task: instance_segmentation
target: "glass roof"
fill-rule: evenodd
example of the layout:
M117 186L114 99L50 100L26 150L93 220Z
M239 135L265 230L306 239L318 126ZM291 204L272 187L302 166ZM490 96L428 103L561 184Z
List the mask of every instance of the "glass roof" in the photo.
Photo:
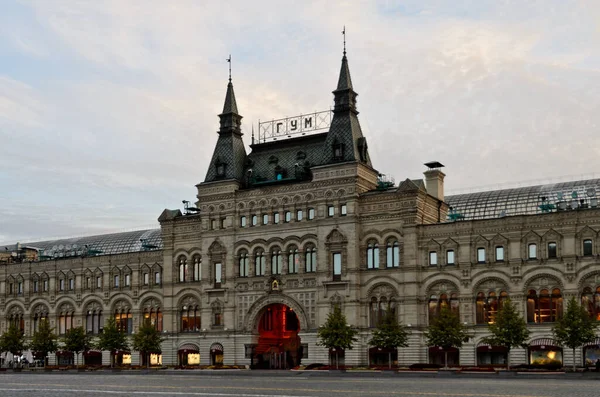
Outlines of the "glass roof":
M508 216L537 214L549 212L564 211L589 208L597 208L600 195L600 179L583 180L491 191L446 196L445 200L450 206L448 221L465 220L490 219Z
M21 243L21 247L30 247L39 249L41 260L85 255L89 256L118 254L162 249L163 245L160 229L146 230L117 233L83 237L78 237L37 242ZM16 245L6 246L10 252L16 250Z

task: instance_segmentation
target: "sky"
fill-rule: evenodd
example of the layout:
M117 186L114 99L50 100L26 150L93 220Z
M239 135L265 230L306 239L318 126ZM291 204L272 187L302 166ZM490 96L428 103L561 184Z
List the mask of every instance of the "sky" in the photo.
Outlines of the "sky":
M576 179L600 177L600 2L596 0L503 0L311 1L74 0L2 0L0 26L0 242L11 243L158 227L157 219L164 208L182 208L181 200L195 201L196 184L203 181L214 146L228 78L227 58L231 53L233 81L246 144L250 144L250 131L259 121L330 109L342 55L342 27L346 26L349 65L358 100L359 117L375 169L399 180L422 177L423 163L435 160L444 164L446 194L476 188L504 187L519 182L538 184L561 178Z

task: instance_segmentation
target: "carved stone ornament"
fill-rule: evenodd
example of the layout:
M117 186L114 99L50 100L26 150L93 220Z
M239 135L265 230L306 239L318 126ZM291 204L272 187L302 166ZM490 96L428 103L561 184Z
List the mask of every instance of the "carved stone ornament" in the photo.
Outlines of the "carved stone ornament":
M74 312L74 308L72 304L68 303L64 303L60 305L59 310L60 313L65 313Z
M152 309L157 310L155 309L160 309L161 305L161 302L158 300L154 298L150 298L145 301L143 305L143 308L148 310Z
M271 283L271 291L279 291L280 289L279 281L276 279L274 279Z

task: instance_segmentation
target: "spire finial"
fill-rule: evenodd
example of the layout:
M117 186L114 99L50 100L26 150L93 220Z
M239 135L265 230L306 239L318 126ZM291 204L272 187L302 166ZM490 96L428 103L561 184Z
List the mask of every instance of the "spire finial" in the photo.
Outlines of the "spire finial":
M232 80L231 73L231 53L227 59L228 64L229 62L229 82L233 81Z
M346 53L346 34L345 25L344 25L342 33L343 35L343 54L345 57Z
M255 136L254 131L254 127L252 123L252 137L251 141L253 145L254 144Z

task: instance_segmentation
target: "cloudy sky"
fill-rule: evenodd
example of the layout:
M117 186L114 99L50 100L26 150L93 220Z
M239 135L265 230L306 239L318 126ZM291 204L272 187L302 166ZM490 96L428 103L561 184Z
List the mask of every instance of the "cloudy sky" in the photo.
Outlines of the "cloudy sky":
M600 171L600 1L532 0L328 1L309 1L65 0L2 0L0 28L0 242L29 241L53 237L83 235L158 226L156 219L164 208L179 208L183 199L195 200L195 184L203 180L214 144L227 83L227 55L233 54L233 79L247 144L252 125L263 120L330 108L339 70L343 25L347 26L348 54L354 86L359 95L360 119L376 169L400 180L420 177L426 161L437 160L445 165L447 191L525 181L544 181L561 176L588 177Z

